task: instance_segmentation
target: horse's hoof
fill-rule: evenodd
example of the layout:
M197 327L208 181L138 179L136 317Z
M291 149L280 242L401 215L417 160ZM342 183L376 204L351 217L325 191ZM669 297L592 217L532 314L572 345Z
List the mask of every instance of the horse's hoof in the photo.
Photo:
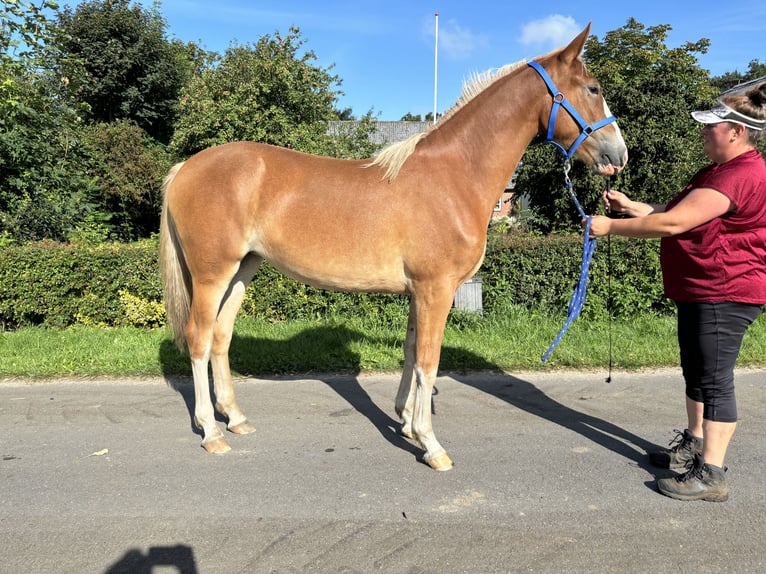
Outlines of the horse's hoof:
M412 429L405 429L403 426L400 430L400 434L404 437L410 439L414 439L414 436L411 430Z
M223 437L219 437L214 439L208 440L202 442L202 446L208 453L215 454L223 454L231 450L231 447Z
M430 457L426 456L425 461L430 467L438 471L447 471L453 468L453 464L450 458L445 452L439 455L434 457Z
M228 427L229 431L235 434L243 435L252 433L256 430L254 426L250 424L247 420L232 426Z

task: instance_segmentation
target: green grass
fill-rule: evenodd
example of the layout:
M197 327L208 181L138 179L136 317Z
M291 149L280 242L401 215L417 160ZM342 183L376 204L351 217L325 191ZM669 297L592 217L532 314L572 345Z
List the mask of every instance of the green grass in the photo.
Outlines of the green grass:
M445 332L440 367L444 371L494 370L519 371L565 368L606 369L609 359L609 342L611 329L613 368L629 370L676 366L678 358L674 318L646 316L611 323L580 318L572 325L546 364L540 359L563 324L564 317L510 308L506 313L485 317L454 311ZM230 353L232 370L238 375L398 371L401 367L405 321L394 324L338 319L273 324L241 317L236 326ZM0 378L50 378L55 377L128 376L133 377L190 374L188 357L179 353L165 329L147 331L133 328L102 328L77 326L59 330L32 328L0 333ZM766 366L766 320L762 317L749 329L738 365L751 367Z

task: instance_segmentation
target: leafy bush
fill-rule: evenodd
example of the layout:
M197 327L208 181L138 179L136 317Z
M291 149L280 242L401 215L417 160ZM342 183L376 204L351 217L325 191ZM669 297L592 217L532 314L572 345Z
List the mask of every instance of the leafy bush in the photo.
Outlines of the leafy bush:
M161 285L157 270L157 245L154 240L131 244L107 244L91 246L45 242L6 246L0 253L0 323L5 326L39 325L61 327L77 323L97 325L114 325L124 323L125 310L121 302L119 292L124 291L148 301L161 301Z
M163 302L147 300L132 294L126 290L120 290L118 294L124 314L118 321L118 324L141 327L152 328L159 327L165 324L166 320L165 308Z
M74 324L113 326L131 325L146 328L161 326L165 320L157 258L158 247L155 239L137 243L92 245L46 242L5 246L0 252L0 326L7 328L32 325L62 327ZM539 237L520 234L492 236L481 271L484 309L486 314L501 313L513 306L564 314L580 273L582 238L574 235ZM613 240L600 240L593 258L584 315L597 316L610 310L614 316L634 316L647 313L667 314L672 307L663 299L658 257L658 241ZM399 323L407 317L409 299L401 295L327 292L309 287L286 277L264 262L246 293L242 313L271 321L331 317L377 317L383 324ZM465 323L471 319L461 315L455 319Z
M137 124L129 120L118 120L113 122L96 124L83 128L82 133L85 159L83 172L96 184L90 198L100 213L106 218L105 227L110 238L121 241L129 241L147 237L158 230L161 207L161 188L162 182L173 162L165 147L152 140Z

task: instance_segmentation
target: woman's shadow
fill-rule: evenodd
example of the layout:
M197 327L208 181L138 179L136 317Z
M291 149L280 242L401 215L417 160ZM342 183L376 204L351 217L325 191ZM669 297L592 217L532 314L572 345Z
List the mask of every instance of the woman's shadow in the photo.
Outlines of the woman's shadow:
M495 373L491 376L450 372L450 377L458 381L506 402L514 407L577 433L590 441L631 461L648 472L656 474L658 469L650 464L647 453L664 448L641 437L612 422L577 410L553 399L532 383L521 378L505 373L495 365L485 361L483 371ZM446 348L445 352L449 365L451 355L453 359L460 356L471 355L470 360L479 364L482 360L469 352L459 348ZM456 362L466 364L464 359Z
M389 443L421 459L423 452L399 433L401 424L375 403L359 382L360 357L353 349L355 341L370 340L366 335L342 325L308 328L292 338L278 341L234 335L230 351L231 369L243 376L275 375L287 385L290 379L304 379L308 376L323 382L370 422ZM655 476L669 474L651 466L646 453L663 448L634 434L615 423L579 411L554 400L529 381L506 373L496 365L464 349L446 346L442 350L440 374L447 373L453 379L503 401L514 407L577 433L590 441L623 457ZM168 384L182 396L186 404L192 429L199 434L193 423L194 397L187 357L180 354L173 343L168 339L161 344L160 357ZM374 340L375 345L400 345L400 340L393 335L385 340ZM478 371L470 374L460 373L460 366L466 364L478 365ZM436 403L442 398L435 392L434 413L437 417ZM306 363L320 357L321 365Z

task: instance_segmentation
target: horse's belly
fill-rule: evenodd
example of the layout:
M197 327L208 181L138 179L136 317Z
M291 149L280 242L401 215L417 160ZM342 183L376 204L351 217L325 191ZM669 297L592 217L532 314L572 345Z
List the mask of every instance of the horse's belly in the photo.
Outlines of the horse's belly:
M385 293L405 293L407 289L405 280L376 276L355 276L339 274L325 273L297 272L293 269L281 271L286 275L303 283L317 288L335 291L351 291Z
M298 258L290 260L275 257L269 259L270 263L284 274L294 279L317 288L340 291L349 291L403 293L407 291L407 280L401 262L397 265L390 262L340 258L329 254L309 259Z

